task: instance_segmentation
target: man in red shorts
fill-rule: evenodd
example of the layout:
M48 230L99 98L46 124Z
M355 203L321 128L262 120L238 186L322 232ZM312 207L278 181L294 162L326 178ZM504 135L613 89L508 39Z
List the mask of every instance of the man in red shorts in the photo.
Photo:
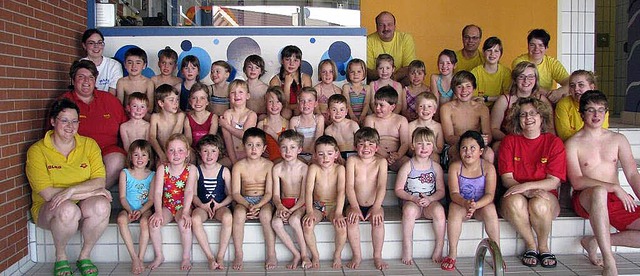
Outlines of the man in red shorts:
M634 198L621 187L618 181L618 160L621 163L624 173L636 196L640 198L640 176L632 154L630 144L624 135L602 128L608 104L606 97L601 91L593 90L584 93L581 98L579 108L585 126L566 142L567 169L568 177L574 190L572 201L575 211L582 217L589 219L595 236L586 236L582 238L581 244L587 252L589 259L593 264L605 267L602 275L617 275L617 268L610 246L622 246L640 248L640 208L635 205ZM616 228L619 232L610 235L610 225ZM602 259L598 259L597 252L598 246L602 253Z

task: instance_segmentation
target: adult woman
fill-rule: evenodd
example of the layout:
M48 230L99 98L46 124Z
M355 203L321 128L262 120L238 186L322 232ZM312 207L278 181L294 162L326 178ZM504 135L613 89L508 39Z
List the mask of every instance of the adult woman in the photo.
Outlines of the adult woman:
M96 88L102 91L109 92L115 96L116 94L116 84L118 80L123 77L122 65L117 61L111 58L103 56L104 46L105 46L104 37L100 31L96 29L88 29L83 33L82 40L82 47L87 52L87 56L83 59L91 60L96 66L99 72L96 82Z
M527 35L528 49L528 53L523 54L515 58L512 64L512 68L515 68L517 64L523 61L528 61L534 63L538 68L540 75L539 81L540 83L540 87L547 91L551 91L548 96L552 102L556 102L567 93L567 89L565 88L556 91L552 91L554 81L561 85L567 87L569 74L560 61L545 54L551 37L545 29L534 29Z
M79 107L79 112L81 123L78 130L79 135L87 136L95 140L100 147L106 169L106 187L108 188L117 182L119 174L125 163L125 152L122 148L118 146L118 133L120 124L127 120L121 103L116 97L108 93L99 92L95 87L96 79L98 72L94 63L88 60L81 60L73 63L70 70L70 75L72 82L72 91L67 92L61 96L69 99Z
M500 141L509 133L507 123L512 118L508 118L509 111L513 105L518 99L533 96L550 105L550 101L545 96L540 93L538 81L539 75L535 64L525 61L516 65L511 73L511 82L509 94L504 94L498 97L491 111L491 130L494 142L493 148L496 153L499 147ZM551 130L553 133L553 126Z
M503 140L500 147L498 168L503 184L507 189L501 202L502 216L509 221L524 240L526 249L522 259L523 264L527 266L536 266L539 262L544 267L555 267L557 263L556 258L550 251L548 243L552 220L559 215L560 209L557 196L557 189L562 181L566 179L566 163L564 146L561 140L553 134L548 132L551 128L551 107L546 103L534 97L519 98L511 109L510 115L513 133L506 136ZM537 235L537 246L533 236L532 226Z
M109 191L105 189L105 170L97 143L92 139L77 134L79 122L79 107L68 99L62 99L55 102L51 109L49 118L53 129L46 132L45 137L30 147L27 153L26 172L32 191L32 204L31 213L34 221L38 227L51 230L56 252L56 261L54 265L54 275L72 275L65 251L68 242L78 229L82 231L83 245L78 257L77 266L83 275L98 275L98 269L89 259L92 248L107 226L109 217L111 196Z
M581 114L579 111L579 102L582 94L589 90L596 90L596 77L592 72L584 70L576 70L571 75L569 79L569 92L571 97L563 97L557 104L555 110L555 125L558 136L564 141L568 139L574 134L580 130L584 125ZM609 114L608 111L604 116L603 128L608 128L609 124L608 120Z

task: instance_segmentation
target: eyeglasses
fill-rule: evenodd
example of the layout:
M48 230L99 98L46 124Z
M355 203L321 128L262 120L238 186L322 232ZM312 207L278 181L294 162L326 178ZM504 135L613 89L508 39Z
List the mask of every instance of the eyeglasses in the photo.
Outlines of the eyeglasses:
M521 112L518 116L521 118L533 117L540 114L539 112L535 110L532 110L528 112Z
M89 41L85 43L87 46L88 47L103 47L105 46L105 42L103 41L99 41L95 42L93 41Z
M535 80L536 78L536 76L534 75L522 75L522 74L517 76L517 80L521 81L528 80Z
M464 35L463 38L465 40L469 40L476 41L480 39L480 37L478 36L472 36Z
M67 125L71 124L75 126L77 126L79 124L79 120L75 119L76 120L70 120L66 118L61 118L57 117L56 119L62 124Z
M608 108L597 108L599 109L591 108L587 108L585 111L588 113L593 114L597 113L604 114L608 111Z

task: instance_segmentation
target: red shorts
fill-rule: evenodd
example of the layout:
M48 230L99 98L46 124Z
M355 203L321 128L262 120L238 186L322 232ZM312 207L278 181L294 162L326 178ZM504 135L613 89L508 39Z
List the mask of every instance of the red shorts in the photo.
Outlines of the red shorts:
M116 152L125 155L127 154L125 150L121 148L116 145L108 145L110 146L105 146L105 147L101 149L101 152L103 157L111 153L112 153Z
M281 198L281 202L285 208L290 209L294 206L297 201L297 198Z
M635 212L629 212L625 210L623 202L613 193L608 193L607 200L607 205L610 225L620 231L625 231L628 225L639 219L640 219L640 208L636 208ZM572 197L572 203L575 211L579 216L584 218L589 219L589 213L584 209L580 203L579 198L581 191L574 191Z

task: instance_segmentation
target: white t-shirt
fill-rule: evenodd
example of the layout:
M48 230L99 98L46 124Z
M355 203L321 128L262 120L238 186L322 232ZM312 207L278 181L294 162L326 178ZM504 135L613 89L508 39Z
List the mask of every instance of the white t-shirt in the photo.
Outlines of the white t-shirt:
M95 85L96 89L99 90L108 92L109 88L116 89L116 85L118 80L123 77L123 73L122 66L119 62L111 58L103 56L103 59L101 63L97 68L99 74ZM88 59L89 58L83 58Z

